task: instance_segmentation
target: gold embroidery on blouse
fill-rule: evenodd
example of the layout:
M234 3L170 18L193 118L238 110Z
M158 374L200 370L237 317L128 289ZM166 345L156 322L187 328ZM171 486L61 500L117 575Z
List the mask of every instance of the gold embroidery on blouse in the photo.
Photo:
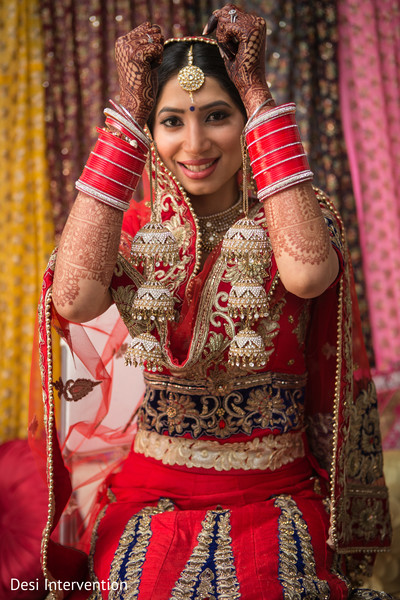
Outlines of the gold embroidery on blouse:
M135 436L134 445L134 451L160 461L164 464L208 469L212 468L218 471L227 471L237 469L250 470L255 469L268 470L275 470L305 455L302 431L290 434L270 435L244 442L238 442L222 444L216 441L199 440L171 437L154 432L139 430Z
M299 346L300 345L304 344L306 337L309 322L310 318L310 306L311 302L310 300L306 300L300 314L297 326L293 329L293 333L296 335Z
M257 328L257 332L262 338L265 346L265 350L268 358L272 355L275 350L274 339L279 333L280 327L280 319L287 300L283 298L272 306L270 314L268 318L264 318L259 321ZM274 288L278 280L278 275L276 275L271 287Z
M282 511L278 521L279 537L279 571L278 576L282 585L284 600L297 600L304 597L326 599L330 597L329 584L325 581L321 580L317 577L314 553L310 535L302 514L295 502L289 495L281 495L276 497L274 505Z
M214 593L214 584L218 598L229 598L229 600L240 600L239 583L238 583L231 544L230 529L230 510L209 510L202 522L202 528L197 538L197 543L188 561L172 591L171 600L188 600L193 597L197 600L215 600ZM212 557L211 544L216 541L216 549Z
M124 271L134 283L131 285L118 286L117 288L110 287L111 291L112 297L125 324L131 335L134 336L143 331L143 326L139 324L132 316L132 309L133 299L137 290L144 282L144 277L137 269L133 267L125 257L120 254L119 253L114 271L114 275L121 276Z
M173 211L173 215L169 219L163 218L163 224L176 238L181 254L179 261L174 265L167 268L164 267L156 268L155 273L156 279L167 284L176 301L177 290L188 280L188 268L194 259L187 251L195 232L184 214L189 212L187 207L182 203L178 202L175 195L167 192L160 195L160 200L161 210L165 212Z
M168 499L162 498L156 507L150 506L144 508L133 516L128 522L121 537L111 565L109 578L110 582L110 588L108 600L134 600L138 597L143 565L152 534L151 525L151 520L152 516L160 513L173 511L175 508L172 502Z

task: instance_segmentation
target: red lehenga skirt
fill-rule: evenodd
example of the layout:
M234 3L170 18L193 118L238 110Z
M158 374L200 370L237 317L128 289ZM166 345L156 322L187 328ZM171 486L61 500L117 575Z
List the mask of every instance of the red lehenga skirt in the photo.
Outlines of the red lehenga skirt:
M339 572L338 556L327 545L329 521L325 481L316 475L309 456L298 458L276 470L231 470L219 472L213 469L165 465L160 461L132 451L120 472L112 476L108 493L109 503L103 508L94 531L90 561L93 581L100 583L95 598L153 600L270 600L292 598L349 598L350 583Z

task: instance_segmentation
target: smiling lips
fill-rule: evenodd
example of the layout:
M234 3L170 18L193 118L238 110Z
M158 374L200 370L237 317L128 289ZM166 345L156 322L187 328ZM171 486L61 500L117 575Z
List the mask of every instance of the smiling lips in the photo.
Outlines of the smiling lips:
M191 160L183 162L178 162L178 164L184 174L191 179L202 179L207 177L213 173L217 165L219 158L214 159L206 158L207 159Z

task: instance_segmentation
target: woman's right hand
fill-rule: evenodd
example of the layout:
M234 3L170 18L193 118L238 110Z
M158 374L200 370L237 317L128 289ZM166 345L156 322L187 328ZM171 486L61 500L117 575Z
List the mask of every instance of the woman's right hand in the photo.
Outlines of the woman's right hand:
M248 114L252 114L264 102L272 99L266 79L265 67L266 24L264 19L251 13L247 13L232 4L227 4L223 8L215 10L209 20L203 32L208 35L215 30L218 44L228 73L239 93Z
M120 102L132 115L138 121L139 125L144 126L154 104L157 85L157 73L156 69L162 62L164 40L159 26L145 22L127 34L118 38L115 48L116 60L118 70L120 89Z

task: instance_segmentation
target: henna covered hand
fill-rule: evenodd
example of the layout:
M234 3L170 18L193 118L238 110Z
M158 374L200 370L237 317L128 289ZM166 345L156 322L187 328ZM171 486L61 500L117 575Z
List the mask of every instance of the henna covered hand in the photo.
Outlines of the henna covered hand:
M159 26L145 22L127 34L119 38L116 43L115 50L120 86L120 103L128 110L141 126L145 124L154 104L157 82L157 73L156 68L161 64L163 52L163 38Z
M238 90L248 114L249 115L259 106L271 97L265 75L265 51L266 29L265 20L258 16L246 13L230 3L221 9L214 11L203 33L208 34L216 29L216 38L229 75Z

